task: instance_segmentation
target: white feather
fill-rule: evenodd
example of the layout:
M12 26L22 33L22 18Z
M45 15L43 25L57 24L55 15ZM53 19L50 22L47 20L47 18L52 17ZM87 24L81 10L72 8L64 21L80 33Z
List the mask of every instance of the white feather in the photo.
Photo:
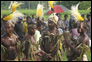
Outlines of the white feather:
M18 17L22 17L25 16L21 13L17 11L16 11L12 13L13 15L12 19L10 20L9 21L10 24L14 23L12 24L14 24L18 21Z
M78 7L80 3L78 3L75 7L74 4L71 8L71 14L75 19L76 21L79 15L80 17L80 13L78 11Z

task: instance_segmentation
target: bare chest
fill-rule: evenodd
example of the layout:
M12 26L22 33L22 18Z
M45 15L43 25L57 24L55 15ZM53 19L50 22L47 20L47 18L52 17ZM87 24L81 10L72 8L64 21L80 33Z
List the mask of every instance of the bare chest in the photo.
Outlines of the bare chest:
M86 43L88 39L88 37L86 36L84 37L80 36L79 41L79 42L84 43Z
M12 37L11 38L7 37L6 39L5 37L3 44L5 47L13 46L17 45L15 44L17 43L16 38Z

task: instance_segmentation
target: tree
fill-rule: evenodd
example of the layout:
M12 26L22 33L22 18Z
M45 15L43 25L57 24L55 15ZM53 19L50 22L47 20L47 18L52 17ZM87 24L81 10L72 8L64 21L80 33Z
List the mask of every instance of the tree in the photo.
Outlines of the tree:
M71 6L74 5L75 5L80 2L79 9L80 10L85 10L89 7L91 6L91 1L60 1L62 2L58 1L54 1L57 3L54 5L62 5L68 8L69 9L71 9ZM3 10L7 10L10 3L10 1L1 1L1 9ZM29 9L29 1L17 1L20 2L25 3L21 5L17 8L20 9ZM39 2L39 1L30 1L30 9L36 9ZM48 9L49 8L48 5L48 1L40 1L40 5L41 4L43 4L44 8L44 9Z
M71 9L71 6L74 5L78 4L80 2L79 9L80 10L85 10L89 7L91 6L91 1L64 1L60 2L58 0L57 5L62 5L68 8L69 9Z

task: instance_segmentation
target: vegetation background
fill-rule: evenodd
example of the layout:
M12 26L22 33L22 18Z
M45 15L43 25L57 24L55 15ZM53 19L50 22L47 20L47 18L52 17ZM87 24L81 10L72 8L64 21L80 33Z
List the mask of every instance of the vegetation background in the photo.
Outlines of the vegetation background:
M33 15L37 15L36 14L37 5L38 3L43 4L44 8L44 17L45 21L46 21L49 15L46 15L46 11L48 10L49 6L48 5L48 1L19 1L17 2L22 2L23 4L18 7L17 10L21 12L26 14L27 15L31 15L29 16ZM62 5L69 9L70 10L71 10L71 6L74 5L78 4L80 2L80 4L78 8L80 13L83 14L85 14L85 18L86 18L86 14L90 12L90 10L86 10L90 7L91 7L91 1L59 1L55 1L54 5ZM11 1L1 1L1 18L3 14L5 14L9 15L11 12L10 8L9 10L8 8L10 4ZM70 17L70 11L68 11L64 13L61 13L62 17L62 19L64 19L64 15L67 14L68 16L68 20Z
M46 12L49 7L48 6L48 1L19 1L17 2L21 2L25 4L20 5L17 9L19 12L24 13L27 15L28 15L32 16L30 15L36 15L37 4L39 3L43 4L44 8L44 18L46 22L47 20L49 16L50 15L46 15ZM74 5L75 5L80 2L79 8L78 8L80 13L83 14L85 14L85 18L86 18L86 14L90 13L91 10L87 10L90 6L91 8L91 1L55 1L57 2L53 5L62 5L69 9L70 10L71 10L71 6ZM10 4L10 1L1 1L1 17L2 19L2 15L6 14L7 15L11 14L11 10L9 9L8 8ZM60 13L63 21L64 18L64 15L67 14L68 16L68 20L70 17L70 11L68 11L64 13ZM91 52L87 52L89 53L86 53L87 57L88 57L88 61L91 61ZM63 56L64 60L63 58L62 61L67 61L66 55L65 52L63 52L64 56L63 54L64 58ZM30 2L30 6L29 5ZM28 8L30 7L30 9ZM30 13L31 14L29 14L29 13ZM36 17L37 16L35 16L35 17Z

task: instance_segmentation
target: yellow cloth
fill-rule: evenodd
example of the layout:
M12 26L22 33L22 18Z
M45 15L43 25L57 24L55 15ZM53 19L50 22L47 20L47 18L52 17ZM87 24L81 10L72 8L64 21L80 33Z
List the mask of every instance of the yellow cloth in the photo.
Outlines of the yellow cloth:
M23 17L22 23L23 22L27 19Z
M27 26L28 25L27 22L23 22L23 31L25 34L26 35L28 31Z

